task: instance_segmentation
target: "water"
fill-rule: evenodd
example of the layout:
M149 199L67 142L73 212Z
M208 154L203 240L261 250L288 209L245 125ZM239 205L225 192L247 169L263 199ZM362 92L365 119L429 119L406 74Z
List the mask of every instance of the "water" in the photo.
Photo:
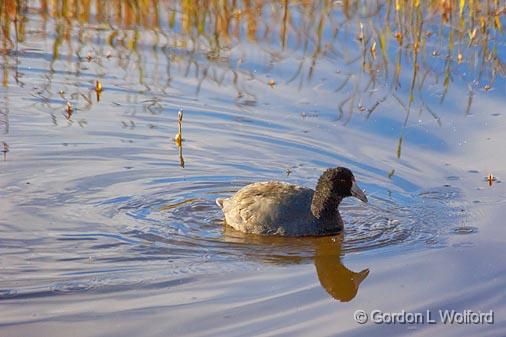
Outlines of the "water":
M290 4L290 26L268 24L283 17L283 5L264 5L261 16L252 16L252 9L232 9L230 22L214 12L203 27L197 7L159 3L158 23L148 22L154 10L140 7L122 18L114 16L114 6L99 3L75 12L59 3L44 11L44 2L23 2L17 13L22 20L12 22L3 34L2 62L3 85L0 89L0 140L9 146L0 165L0 305L4 318L0 319L0 335L33 335L36 331L57 335L78 326L82 335L158 335L169 330L197 334L226 334L283 332L302 317L315 317L298 325L298 334L321 323L318 329L322 334L335 333L331 312L339 312L347 328L361 331L348 311L371 302L385 311L391 307L378 295L399 292L396 308L424 309L446 305L504 312L504 306L494 299L504 279L504 262L499 260L504 231L497 220L506 195L500 176L505 174L501 151L505 76L489 64L479 69L474 65L486 54L481 47L458 43L467 58L452 71L456 80L446 85L444 57L436 57L419 64L424 79L417 90L410 89L413 60L408 52L398 54L394 38L390 42L383 70L378 36L376 58L366 60L380 67L370 72L354 49L360 29L355 14L347 21L340 4L308 6ZM282 180L313 188L322 170L339 165L349 167L368 194L369 204L346 199L340 207L345 224L344 234L323 238L279 238L245 235L226 226L214 199L230 195L246 184L258 181ZM447 26L437 34L438 21L427 21L427 30L438 36L427 40L426 54L442 49ZM250 323L213 329L213 312L226 321L235 315ZM499 59L504 57L504 38L496 30L489 41ZM175 142L178 110L184 109L181 148ZM451 290L458 287L476 295L458 302ZM202 318L196 326L186 320L186 307ZM420 282L430 273L435 290L428 292ZM504 322L497 313L494 336L504 333ZM378 27L385 13L384 7L370 24ZM95 83L100 80L104 90L97 97ZM418 285L419 291L403 290L406 284ZM479 269L483 279L479 282L471 278ZM138 330L128 328L131 320L138 322ZM96 330L83 329L95 320ZM488 187L487 175L497 175ZM179 319L164 322L165 314ZM450 273L440 266L454 266ZM13 9L5 5L2 14Z

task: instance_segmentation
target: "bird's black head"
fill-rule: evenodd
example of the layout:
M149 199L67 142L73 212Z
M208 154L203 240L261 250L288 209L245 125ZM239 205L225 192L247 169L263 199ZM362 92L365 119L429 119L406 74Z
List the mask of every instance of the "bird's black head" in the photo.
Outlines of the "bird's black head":
M357 186L353 173L349 169L342 167L337 167L335 168L327 169L320 177L316 186L311 207L313 214L318 218L319 214L331 212L336 209L342 199L346 197L353 196L367 203L367 198L362 190Z
M321 182L328 183L332 191L338 196L342 198L348 197L352 195L351 190L353 184L355 180L353 173L349 169L342 167L338 167L336 168L332 168L325 171L320 178L319 183Z

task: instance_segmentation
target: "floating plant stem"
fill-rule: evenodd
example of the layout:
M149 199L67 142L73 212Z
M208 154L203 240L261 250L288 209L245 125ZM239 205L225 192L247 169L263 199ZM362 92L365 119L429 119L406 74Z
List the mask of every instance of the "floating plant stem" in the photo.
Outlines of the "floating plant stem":
M6 142L2 142L2 149L4 162L6 159L6 155L8 151L9 153L9 146Z
M178 148L178 152L179 164L181 168L185 168L185 162L183 156L183 148L182 144L183 140L182 133L183 110L182 107L178 112L178 132L175 137L174 140Z
M102 86L102 82L101 84L100 80L97 80L96 82L95 89L97 101L98 102L100 101L100 97L103 89Z
M174 138L174 140L177 146L180 147L182 146L182 140L183 142L182 133L182 129L183 113L183 109L180 109L178 113L178 132Z
M497 179L491 174L490 173L487 177L487 181L489 186L491 187L493 184L493 182Z
M74 110L72 105L70 101L67 101L66 106L66 110L65 108L66 114L67 121L68 120L70 120L71 116L72 118L73 110Z

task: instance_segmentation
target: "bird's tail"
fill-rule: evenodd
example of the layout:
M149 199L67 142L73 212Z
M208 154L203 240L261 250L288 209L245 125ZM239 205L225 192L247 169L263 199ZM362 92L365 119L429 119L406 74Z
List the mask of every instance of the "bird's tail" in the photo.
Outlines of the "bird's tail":
M217 198L216 200L216 204L221 208L223 209L223 203L225 199L223 198Z

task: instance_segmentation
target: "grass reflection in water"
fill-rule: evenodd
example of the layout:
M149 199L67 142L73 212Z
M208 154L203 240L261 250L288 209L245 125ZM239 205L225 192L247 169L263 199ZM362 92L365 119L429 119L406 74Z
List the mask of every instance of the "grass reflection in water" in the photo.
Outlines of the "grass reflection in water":
M445 100L450 85L455 82L466 89L467 103L464 113L469 114L475 92L493 90L496 77L505 75L506 68L501 51L506 4L502 1L368 1L191 1L4 1L0 7L2 56L2 85L7 88L12 81L21 86L27 83L18 56L30 52L19 45L35 37L52 44L52 53L45 85L35 95L43 98L48 109L54 109L51 99L55 96L51 83L56 63L64 62L75 80L80 80L83 69L94 72L97 80L97 102L100 98L101 84L109 76L106 61L112 59L124 73L124 80L137 82L139 91L169 90L175 77L181 76L197 78L196 95L207 81L219 86L230 85L234 88L237 102L247 104L258 101L258 95L249 83L253 80L274 87L295 83L300 87L312 86L315 72L332 68L339 73L331 85L337 93L335 105L337 117L347 124L354 113L369 118L387 99L395 103L404 114L404 129L413 114L427 113L441 124L437 105ZM0 124L7 133L9 104L6 93L0 101ZM252 45L267 63L267 69L261 72L255 56L248 50ZM78 110L89 108L91 100L73 100ZM401 129L396 152L399 158L404 137ZM152 105L146 102L144 109L152 112ZM293 64L287 72L284 66L286 62Z

